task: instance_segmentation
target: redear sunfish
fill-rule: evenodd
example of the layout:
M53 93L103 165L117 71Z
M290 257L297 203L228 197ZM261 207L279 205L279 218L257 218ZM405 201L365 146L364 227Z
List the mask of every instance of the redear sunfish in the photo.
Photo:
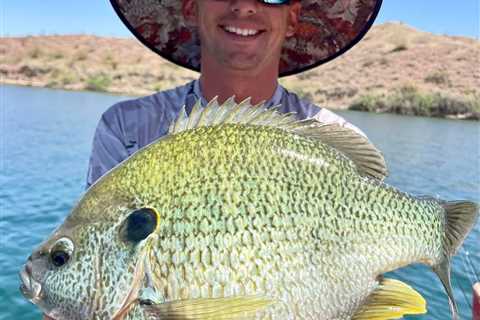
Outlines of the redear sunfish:
M298 121L293 114L281 114L274 108L250 104L250 99L238 104L231 98L220 106L215 99L203 108L198 101L188 117L184 111L172 125L168 134L137 152L110 171L90 187L65 220L31 255L20 273L22 294L49 316L57 320L98 319L132 320L203 319L395 319L407 314L426 313L426 302L415 290L400 281L384 278L383 273L417 262L429 265L442 281L448 295L453 316L457 315L450 282L450 260L478 218L478 204L466 201L447 202L427 197L413 197L381 182L388 173L381 153L363 136L337 124L323 124L313 120Z

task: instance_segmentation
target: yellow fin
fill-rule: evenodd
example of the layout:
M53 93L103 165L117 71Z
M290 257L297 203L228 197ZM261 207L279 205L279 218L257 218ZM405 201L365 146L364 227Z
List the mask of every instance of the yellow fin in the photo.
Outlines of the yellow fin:
M383 279L376 290L368 297L364 305L360 307L352 318L352 320L376 320L399 319L405 315L418 314L423 314L427 312L426 307L426 302L422 296L412 288L406 284L400 281L392 279Z
M143 306L146 314L154 319L171 320L178 320L182 319L197 320L218 319L223 320L251 318L256 312L266 308L275 302L273 300L259 296L245 296L241 297L213 298L203 298L187 300L178 300L159 304L147 305Z

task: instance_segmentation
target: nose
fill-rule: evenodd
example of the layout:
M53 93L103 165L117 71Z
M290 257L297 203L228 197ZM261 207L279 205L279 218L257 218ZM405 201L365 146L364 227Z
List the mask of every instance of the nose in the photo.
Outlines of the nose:
M232 12L233 12L240 16L249 16L255 14L259 10L259 6L260 4L258 0L230 0L230 5Z

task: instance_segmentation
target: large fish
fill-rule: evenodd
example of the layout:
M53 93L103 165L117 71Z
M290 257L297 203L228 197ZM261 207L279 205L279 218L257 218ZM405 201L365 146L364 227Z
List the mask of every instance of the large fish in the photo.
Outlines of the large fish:
M474 224L478 214L478 205L467 201L445 202L430 198L415 198L382 183L386 170L383 158L366 138L336 124L321 124L313 120L297 121L292 114L284 115L262 106L251 106L248 100L237 105L231 98L220 107L215 100L203 109L198 102L188 117L183 113L170 129L169 134L141 150L109 172L90 188L62 224L29 258L21 274L23 294L46 314L55 319L335 319L392 319L408 314L425 312L425 301L417 292L402 282L381 277L383 273L417 261L431 266L444 284L455 317L456 310L449 279L451 258Z

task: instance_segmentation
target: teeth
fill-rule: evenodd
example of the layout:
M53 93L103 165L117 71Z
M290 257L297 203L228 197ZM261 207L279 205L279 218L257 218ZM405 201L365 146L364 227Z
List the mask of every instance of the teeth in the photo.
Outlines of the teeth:
M246 36L256 35L259 31L258 30L248 29L242 29L229 26L225 26L224 29L229 32L237 34L237 35Z

